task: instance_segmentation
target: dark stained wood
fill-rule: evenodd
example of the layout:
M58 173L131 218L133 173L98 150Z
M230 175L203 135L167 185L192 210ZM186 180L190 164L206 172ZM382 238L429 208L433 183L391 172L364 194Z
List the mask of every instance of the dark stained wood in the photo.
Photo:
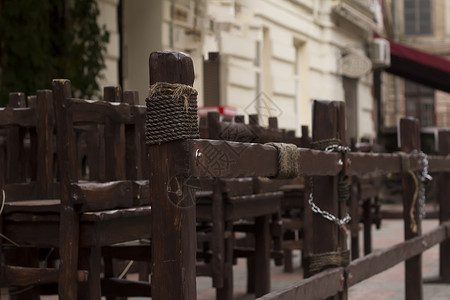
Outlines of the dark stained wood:
M78 257L79 242L79 216L71 202L70 193L70 183L77 179L75 158L76 159L74 143L69 142L74 139L74 133L70 129L72 125L72 120L69 115L64 112L66 100L71 97L71 88L70 81L66 80L53 80L53 95L57 129L56 133L58 142L57 147L59 172L61 185L61 202L63 206L61 210L61 221L60 234L60 256L61 260L60 267L59 297L62 299L73 300L77 299L77 282L76 277Z
M290 286L284 289L270 293L257 299L262 300L279 300L302 299L324 299L334 295L343 290L343 284L344 268L334 268L325 271L303 280L293 284Z
M340 111L344 106L338 102L326 101L314 101L313 108L313 142L332 138L336 138L340 139L345 133L345 123L341 124ZM312 214L312 224L305 224L306 229L305 233L310 232L312 244L307 247L308 251L307 256L328 252L332 252L337 251L338 243L343 243L337 231L340 231L338 226L318 214ZM339 205L337 195L337 177L326 176L328 177L314 177L312 190L314 203L321 209L330 213L335 216L340 217L339 212ZM305 267L305 277L312 276L308 264ZM311 209L308 204L307 209ZM322 238L327 235L327 239Z
M35 108L33 107L22 108L2 107L0 110L0 126L11 125L15 125L25 127L30 127L36 125L36 119Z
M351 235L351 258L356 260L359 256L359 221L360 223L359 217L359 207L360 191L358 183L357 178L353 178L352 183L351 189L350 210L352 218L350 225Z
M404 231L405 241L421 235L421 220L419 216L419 198L413 205L413 200L416 186L410 173L404 173L402 176L403 213L404 223ZM405 261L405 299L423 299L422 278L422 258L421 253ZM398 132L399 132L400 147L403 152L408 153L412 152L414 149L420 151L420 126L418 120L411 118L404 118L400 120ZM414 204L414 217L417 228L415 232L412 230L411 226L413 221L410 215L411 208Z
M258 297L262 296L266 294L270 291L270 242L271 242L269 234L269 215L263 215L255 218L255 276L255 296Z
M25 150L24 147L24 141L25 129L17 126L11 126L7 128L7 137L8 141L6 151L6 183L12 183L19 182L24 180L26 175L25 165L25 161L21 159L24 155ZM25 108L25 95L22 93L9 93L9 99L8 108Z
M1 283L1 286L9 286L13 284L19 286L27 286L35 284L38 281L43 284L48 283L53 283L58 281L58 276L59 274L58 269L46 268L34 268L14 266L3 266L2 272L7 275ZM77 271L77 281L86 281L88 275L86 271Z
M123 207L132 207L134 203L132 182L128 181L113 181L115 182L98 183L90 182L86 183L74 184L70 185L70 191L73 198L73 204L82 204L81 211L91 211L111 209Z
M213 140L190 140L189 143L193 153L191 153L191 174L196 177L221 177L225 178L230 177L265 176L269 177L275 175L277 171L277 150L272 146L253 143L242 143ZM300 173L303 175L336 175L342 170L342 166L337 163L340 159L340 155L336 153L326 153L321 151L299 148L300 164ZM201 162L195 157L196 149L202 153L202 157ZM261 164L262 160L266 164Z
M124 157L125 150L124 133L125 128L121 124L110 118L105 118L105 145L106 175L106 180L118 180L125 179L126 174L125 167L125 161L120 158ZM122 93L120 87L104 87L104 100L108 102L119 103L122 101Z
M150 85L157 82L180 83L192 86L194 81L194 69L192 59L186 54L179 52L160 51L151 53L149 59L149 71Z
M149 165L150 171L150 193L152 197L152 205L153 215L151 225L153 229L152 234L153 245L152 250L153 263L152 286L152 296L156 299L196 299L195 265L196 249L196 219L194 195L188 186L183 184L187 178L190 149L185 141L176 141L170 143L149 146L148 151L150 159ZM150 85L158 82L181 83L192 86L194 79L193 63L190 57L182 53L170 52L153 52L149 57ZM181 198L174 198L168 194L168 187L176 182L180 183L177 187L181 193L177 193Z
M441 173L437 179L438 181L438 189L437 187L438 195L438 200L440 205L439 216L440 225L450 220L450 203L448 197L450 194L450 176L449 172L444 172L446 173ZM450 252L450 240L446 240L440 244L440 270L439 274L443 282L450 283L450 256L445 254ZM447 156L450 152L450 131L444 130L438 132L438 154L443 156Z
M151 297L151 285L149 282L135 281L123 280L115 278L102 279L101 284L102 293L108 297L113 297L115 300L118 297Z
M213 286L217 288L224 288L224 270L225 272L224 263L225 263L224 242L225 219L224 214L224 201L220 181L217 179L215 179L213 184L212 207L213 224L212 231L212 235L219 238L213 238L211 241L211 248L212 254L211 263ZM228 293L228 291L217 291L223 297L222 293ZM208 123L210 119L210 114L208 114Z
M447 231L449 229L450 223L446 222L435 229L421 236L416 237L388 248L372 253L351 262L347 268L348 274L348 286L352 286L397 264L408 259L415 257L426 250L443 241L449 238Z
M40 198L50 198L54 196L53 191L53 162L54 158L53 135L54 127L52 91L48 90L37 91L37 123L36 127L37 139L37 157L39 158L37 161L37 172L36 181L38 192Z
M80 260L79 265L81 269L89 270L88 275L88 279L86 283L79 284L80 298L92 300L97 299L101 299L100 274L101 276L101 251L100 247L94 247L90 248L81 249L80 254Z

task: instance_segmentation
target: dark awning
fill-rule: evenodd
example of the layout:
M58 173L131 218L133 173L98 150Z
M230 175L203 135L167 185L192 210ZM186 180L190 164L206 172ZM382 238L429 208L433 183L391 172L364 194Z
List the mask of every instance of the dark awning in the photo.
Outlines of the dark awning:
M450 93L450 61L440 56L434 55L409 47L400 44L395 42L390 41L391 59L391 66L385 70L393 74L424 85Z

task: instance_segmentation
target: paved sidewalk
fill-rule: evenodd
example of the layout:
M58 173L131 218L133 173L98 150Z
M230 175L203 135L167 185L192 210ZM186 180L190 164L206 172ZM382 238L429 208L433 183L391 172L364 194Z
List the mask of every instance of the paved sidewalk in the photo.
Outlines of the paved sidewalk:
M350 288L349 295L349 300L404 300L404 264L401 263L386 271L377 275ZM403 240L403 222L400 220L383 220L382 225L380 230L373 230L373 247L374 251L396 244ZM294 252L294 264L295 268L293 273L283 273L283 267L272 266L272 290L277 290L288 286L302 279L302 273L300 267L300 252ZM248 295L245 293L246 287L246 271L244 259L239 259L238 265L234 267L234 282L235 288L234 299L241 300L254 299L254 295ZM425 279L435 277L439 274L438 264L439 252L439 246L435 246L427 251L423 255L423 276ZM424 284L424 300L450 300L450 284ZM211 288L211 278L197 278L197 282L198 300L211 300L215 299L215 290ZM426 232L438 226L438 220L425 220L422 222L423 232ZM40 297L45 300L56 300L56 296ZM149 298L129 298L136 300Z
M386 271L370 278L354 286L349 289L349 300L404 300L404 263L401 263ZM382 225L380 230L373 229L373 247L374 251L399 243L403 240L403 221L399 220L383 220ZM283 272L283 267L272 267L272 290L276 290L288 286L301 279L301 272L299 264L300 252L295 252L294 260L295 268L294 273L287 274ZM241 300L254 299L254 295L245 295L246 281L246 273L245 262L242 258L234 269L234 279L235 289L234 298ZM439 246L435 246L427 251L423 255L423 275L424 279L438 276L439 272L438 266L439 262ZM424 284L424 299L443 300L450 300L450 284ZM215 293L211 286L211 280L207 278L197 278L198 300L209 300L215 299ZM422 223L424 233L438 226L438 220L424 220ZM360 239L362 244L362 236Z

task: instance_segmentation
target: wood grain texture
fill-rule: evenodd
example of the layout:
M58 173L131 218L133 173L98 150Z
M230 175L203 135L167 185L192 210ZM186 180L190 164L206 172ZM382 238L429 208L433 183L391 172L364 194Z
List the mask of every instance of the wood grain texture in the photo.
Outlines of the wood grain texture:
M153 263L152 286L152 296L156 299L196 299L195 267L196 247L196 219L194 195L184 183L189 172L189 148L184 140L158 145L152 145L148 147L149 158L149 169L150 193L152 197L152 205L153 215L151 224L153 245L152 250ZM149 59L150 85L157 82L180 83L192 86L194 79L193 63L190 57L182 53L170 52L152 52ZM176 188L175 198L169 198L168 187Z

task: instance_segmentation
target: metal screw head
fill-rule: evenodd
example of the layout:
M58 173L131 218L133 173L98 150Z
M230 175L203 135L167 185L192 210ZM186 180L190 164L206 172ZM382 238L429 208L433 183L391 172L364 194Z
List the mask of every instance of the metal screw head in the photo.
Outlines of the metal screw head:
M201 150L197 149L195 155L197 162L197 163L201 163L201 162L203 159L203 154L199 151Z

